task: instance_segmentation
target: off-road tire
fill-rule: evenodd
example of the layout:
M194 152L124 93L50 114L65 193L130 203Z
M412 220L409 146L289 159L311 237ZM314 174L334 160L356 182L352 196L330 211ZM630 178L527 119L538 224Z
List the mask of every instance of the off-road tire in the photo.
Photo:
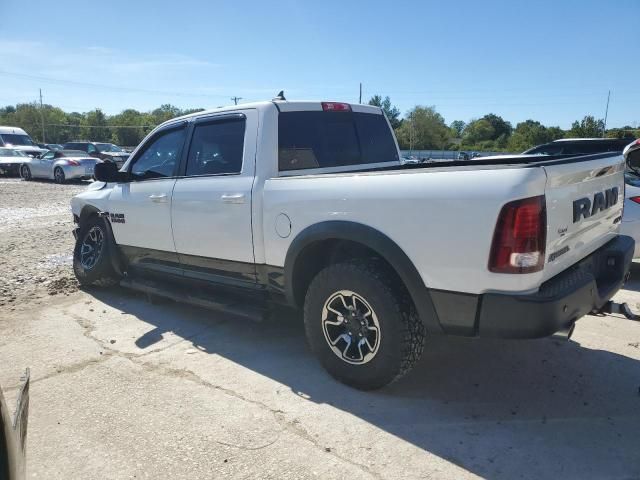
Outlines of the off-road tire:
M79 283L83 286L95 285L93 286L107 287L115 285L119 282L119 276L114 269L110 256L115 254L115 247L104 219L96 216L92 216L84 222L79 229L74 250L73 261L73 267L75 275ZM95 235L96 231L100 231L103 239L101 252L95 263L88 269L86 261L83 265L83 244L89 241L88 236L92 231Z
M312 350L326 370L335 378L341 382L361 390L378 389L397 380L410 371L420 358L424 348L426 331L407 292L394 275L383 268L374 260L358 261L330 265L320 271L312 281L307 292L304 305L304 318L307 340ZM376 314L381 335L377 352L367 363L355 364L349 363L335 353L325 336L322 317L326 302L338 291L350 291L365 299Z

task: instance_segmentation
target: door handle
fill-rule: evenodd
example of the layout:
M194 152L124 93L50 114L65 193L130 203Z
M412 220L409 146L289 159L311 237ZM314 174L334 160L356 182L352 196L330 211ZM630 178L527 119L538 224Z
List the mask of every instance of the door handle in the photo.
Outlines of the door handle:
M221 198L224 203L237 204L241 204L245 202L245 195L243 194L222 194Z
M153 194L149 196L149 199L154 202L157 203L166 203L167 195L165 194Z

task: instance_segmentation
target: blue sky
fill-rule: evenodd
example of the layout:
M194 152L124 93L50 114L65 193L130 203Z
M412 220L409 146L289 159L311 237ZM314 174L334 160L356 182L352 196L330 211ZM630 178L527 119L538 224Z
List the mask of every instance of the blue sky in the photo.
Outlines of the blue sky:
M324 99L357 102L359 81L363 83L364 99L376 93L388 95L404 113L414 105L434 105L448 123L459 118L466 121L493 112L514 123L530 118L565 128L588 113L603 118L608 89L612 90L608 126L637 125L640 121L640 63L637 58L640 15L640 0L430 1L233 1L171 1L111 0L107 2L60 0L54 1L0 0L0 105L35 100L41 87L46 102L67 110L85 111L98 107L111 115L129 107L147 111L167 102L182 107L214 107L231 103L230 96L243 97L243 101L270 99L282 88L290 99Z

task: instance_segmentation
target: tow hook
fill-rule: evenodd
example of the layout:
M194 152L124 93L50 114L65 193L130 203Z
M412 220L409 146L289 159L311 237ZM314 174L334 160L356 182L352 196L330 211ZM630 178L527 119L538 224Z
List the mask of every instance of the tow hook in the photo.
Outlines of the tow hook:
M627 303L617 303L613 301L609 301L596 313L605 314L621 314L625 317L630 320L636 321L640 321L640 316L633 313L631 309Z

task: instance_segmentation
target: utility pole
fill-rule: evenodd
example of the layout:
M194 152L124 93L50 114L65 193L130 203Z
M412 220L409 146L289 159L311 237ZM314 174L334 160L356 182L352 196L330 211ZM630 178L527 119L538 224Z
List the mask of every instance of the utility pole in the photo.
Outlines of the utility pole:
M240 100L244 97L239 97L235 96L230 98L232 99L230 100L234 101L235 105L237 105L239 100Z
M609 89L607 100L605 113L604 124L603 128L602 137L604 138L606 134L606 127L608 114L608 110L610 97L610 91Z
M359 104L362 104L362 84L360 81L359 88Z
M46 144L45 133L44 119L43 110L42 91L39 89L40 104L40 108L42 127L42 142Z

